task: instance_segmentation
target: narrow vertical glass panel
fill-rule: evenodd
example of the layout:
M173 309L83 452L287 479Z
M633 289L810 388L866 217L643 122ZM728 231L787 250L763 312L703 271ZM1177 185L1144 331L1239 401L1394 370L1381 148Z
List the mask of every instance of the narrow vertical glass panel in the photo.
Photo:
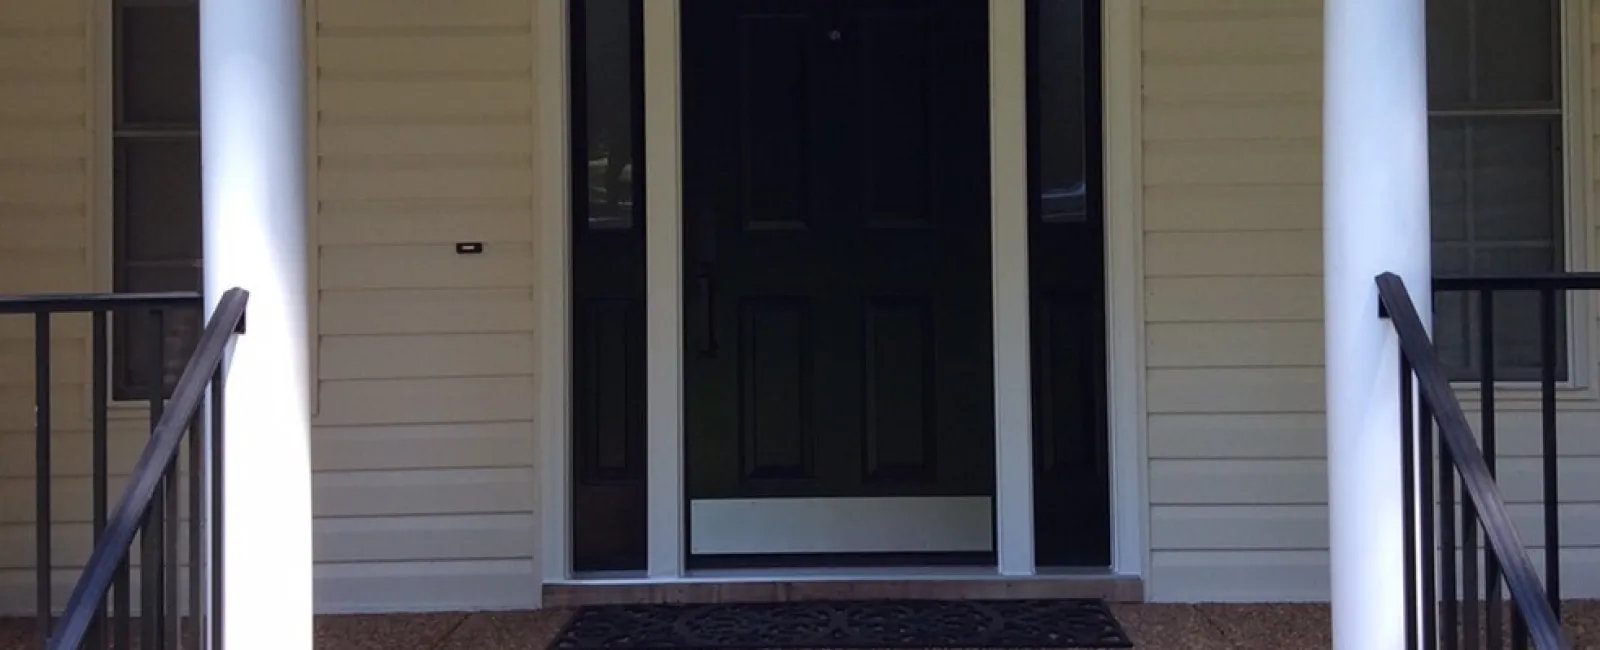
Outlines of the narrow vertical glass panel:
M568 13L569 155L570 174L571 332L572 434L571 519L572 571L645 570L648 543L645 436L645 263L642 153L643 149L642 0L566 0Z
M123 263L176 262L199 264L202 253L202 207L200 142L198 138L185 136L122 138L115 143L116 215L118 227L118 247ZM199 283L182 290L199 290Z
M1038 0L1031 30L1034 49L1031 82L1035 112L1033 178L1039 204L1038 219L1046 223L1082 222L1087 216L1087 126L1084 13L1084 0Z
M1473 55L1476 101L1489 104L1535 104L1555 106L1559 104L1560 0L1473 0L1476 10L1474 23L1476 44Z
M1466 120L1459 118L1433 118L1430 124L1429 140L1431 224L1431 235L1434 243L1436 272L1439 272L1440 257L1438 253L1441 243L1458 243L1468 241L1467 217L1470 205L1471 170L1468 152ZM1466 272L1464 257L1459 272Z
M1464 243L1471 249L1494 247L1536 248L1551 251L1541 268L1501 268L1478 258L1461 272L1496 274L1525 271L1550 272L1561 270L1562 257L1556 253L1563 244L1563 186L1561 168L1561 130L1558 116L1433 117L1430 127L1430 197L1434 243L1438 245Z
M1565 267L1561 144L1561 129L1558 116L1514 115L1433 118L1430 130L1434 274L1449 276L1520 275L1556 272ZM1534 292L1498 292L1494 307L1495 375L1504 382L1537 380L1540 360L1538 295ZM1479 356L1478 300L1476 296L1452 292L1439 295L1435 307L1435 339L1452 378L1459 380L1476 379L1483 363ZM1564 360L1566 341L1561 333L1559 358ZM1565 364L1562 360L1557 376L1565 377Z
M1562 208L1563 186L1561 168L1561 129L1559 116L1479 118L1467 122L1470 162L1473 180L1469 196L1473 206L1471 215L1473 232L1476 240L1507 243L1547 245L1559 241L1563 230ZM1558 258L1551 258L1549 267L1535 270L1547 272L1558 270ZM1498 272L1491 268L1478 271Z
M573 115L578 130L574 133L579 165L573 172L583 178L584 198L573 197L586 206L585 225L592 230L625 230L633 227L642 206L641 185L637 179L640 136L635 111L642 98L636 96L637 59L635 55L637 22L636 3L632 0L583 0L574 4L575 20L581 33L581 48L573 54L583 57L573 87L581 114Z
M114 170L115 263L113 289L118 292L197 291L201 289L202 225L199 139L193 136L122 138L115 143ZM113 399L141 399L148 396L151 318L143 312L124 312L114 316L117 356ZM166 342L163 363L169 392L196 344L202 327L199 311L185 310L169 313L163 321Z
M1436 109L1445 106L1466 104L1471 98L1470 64L1472 47L1470 35L1470 21L1472 0L1426 0L1426 30L1427 80L1430 106Z
M122 350L122 362L114 371L113 400L147 399L149 395L149 376L154 357L151 341L155 320L147 311L132 310L118 313L113 318L113 346ZM161 361L164 381L163 394L170 395L189 358L196 349L204 324L199 309L172 309L164 313L161 321L163 344ZM152 263L132 266L123 271L118 292L161 292L194 291L201 282L201 269L189 265Z
M1436 351L1452 378L1462 380L1475 378L1479 361L1475 340L1477 298L1464 292L1439 292L1433 299L1433 331ZM1434 274L1444 276L1459 276L1468 274L1470 250L1464 243L1434 243L1431 259Z
M1557 107L1560 95L1560 0L1427 0L1429 97L1434 110L1476 107Z
M196 2L139 3L125 0L117 5L117 83L120 93L117 110L118 126L149 125L194 125L199 123L199 10Z
M1102 377L1106 362L1104 213L1103 50L1102 16L1105 6L1124 0L1027 0L1027 96L1030 221L1028 230L1033 443L1035 454L1033 497L1035 560L1039 567L1106 567L1112 563L1112 518L1108 459L1107 392Z
M113 69L113 206L114 234L113 289L119 292L195 291L201 288L202 236L200 152L199 8L197 0L110 0L114 16ZM147 384L154 359L149 344L153 322L146 313L124 313L114 316L113 400L145 399L153 388ZM162 322L164 344L162 363L168 391L197 341L201 323L198 311L171 312Z

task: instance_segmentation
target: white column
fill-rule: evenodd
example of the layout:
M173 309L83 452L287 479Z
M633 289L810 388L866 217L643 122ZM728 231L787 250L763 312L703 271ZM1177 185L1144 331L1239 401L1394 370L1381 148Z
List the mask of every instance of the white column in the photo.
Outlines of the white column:
M229 364L226 396L224 508L225 644L234 649L309 650L312 646L312 560L309 425L305 148L301 2L290 0L201 0L201 53L205 282L208 304L214 305L221 292L236 285L250 291L245 335L238 339Z
M1401 463L1397 345L1392 328L1378 317L1375 275L1393 270L1405 280L1426 323L1430 318L1430 234L1429 229L1424 0L1325 0L1324 242L1330 549L1334 644L1337 650L1398 650L1404 647L1404 607Z

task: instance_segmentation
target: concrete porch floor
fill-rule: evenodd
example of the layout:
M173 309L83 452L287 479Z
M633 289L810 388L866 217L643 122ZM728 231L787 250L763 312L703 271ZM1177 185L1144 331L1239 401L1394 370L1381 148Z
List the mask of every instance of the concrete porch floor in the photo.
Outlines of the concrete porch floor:
M1232 605L1201 604L1197 605L1113 605L1115 611L1140 650L1294 650L1330 648L1329 614L1326 605L1294 605L1288 604ZM316 650L543 650L567 618L569 611L555 609L532 612L472 613L317 617L316 628ZM1563 616L1579 649L1600 649L1600 602L1571 603ZM30 620L0 620L0 650L31 650L34 646Z

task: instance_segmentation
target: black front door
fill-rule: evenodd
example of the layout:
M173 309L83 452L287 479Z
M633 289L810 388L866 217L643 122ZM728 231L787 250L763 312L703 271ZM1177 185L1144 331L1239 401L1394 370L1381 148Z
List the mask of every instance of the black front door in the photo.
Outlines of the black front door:
M760 543L727 539L726 518L791 513L817 526L817 509L839 504L831 527L883 525L873 539L808 550L816 552L991 550L989 511L994 484L987 59L987 2L983 0L690 0L682 4L682 62L686 485L691 514L691 548L707 553L761 553ZM744 522L754 527L772 516L757 516ZM969 541L927 542L942 535Z

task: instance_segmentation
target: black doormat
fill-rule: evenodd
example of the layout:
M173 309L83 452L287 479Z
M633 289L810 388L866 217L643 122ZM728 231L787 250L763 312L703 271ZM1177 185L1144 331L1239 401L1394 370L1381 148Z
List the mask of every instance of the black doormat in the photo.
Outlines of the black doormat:
M619 648L722 650L866 648L885 649L918 648L1016 648L1041 649L1068 648L1130 648L1134 646L1103 600L939 600L833 601L698 605L629 605L580 607L548 650L581 650Z

